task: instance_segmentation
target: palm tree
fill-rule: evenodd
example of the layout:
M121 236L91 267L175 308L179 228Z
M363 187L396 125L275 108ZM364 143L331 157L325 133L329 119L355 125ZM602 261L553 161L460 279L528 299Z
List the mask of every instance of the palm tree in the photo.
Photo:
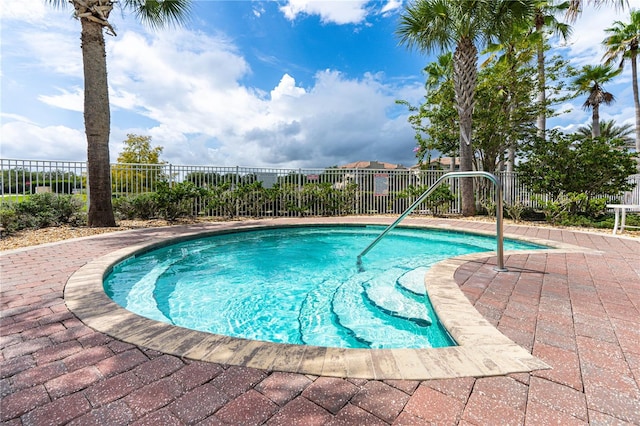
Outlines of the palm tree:
M425 87L427 90L436 89L442 84L451 80L453 73L453 57L451 51L438 56L437 60L427 65L424 69L424 71L427 76Z
M637 57L640 40L640 10L632 10L630 22L626 23L619 21L615 21L612 27L605 30L609 35L603 42L607 50L604 56L606 60L605 64L608 65L619 59L620 61L619 66L621 70L627 60L631 63L632 75L632 84L636 117L635 134L636 134L635 143L636 152L640 153L640 106L638 82Z
M115 2L108 0L44 0L55 7L61 7L71 4L75 10L74 15L81 23L81 46L83 59L84 81L84 110L85 130L87 138L87 159L89 199L88 224L94 227L110 227L116 225L111 202L111 183L109 151L110 117L104 31L111 35L117 35L108 20ZM166 24L181 24L185 18L190 6L190 0L122 0L120 4L123 10L132 11L142 23L154 28L158 28Z
M614 120L604 120L600 122L600 136L609 139L621 139L624 143L625 147L631 148L635 148L634 139L631 135L635 132L633 126L629 123L618 126ZM592 137L592 123L585 126L580 126L575 133L584 137Z
M614 95L608 92L604 89L603 84L608 82L621 73L620 69L615 70L608 66L599 65L595 66L588 65L583 67L581 74L573 80L573 85L578 94L587 93L588 97L582 107L586 109L592 109L592 137L600 137L599 108L601 104L609 105L615 101Z
M410 48L417 48L426 53L455 50L453 56L455 99L459 117L460 171L472 171L473 151L471 140L472 130L472 118L477 77L478 44L485 45L510 33L513 28L532 17L531 1L521 0L471 0L461 1L439 0L418 0L405 6L397 32L402 44ZM463 179L461 183L462 209L463 216L475 215L475 205L473 183L473 179Z
M537 57L538 87L538 92L537 101L540 108L537 119L536 124L538 131L538 137L544 138L546 130L546 86L545 63L545 52L546 32L549 31L554 35L559 36L566 41L571 34L572 29L568 24L560 22L555 16L560 12L565 12L570 5L566 2L556 5L553 0L538 0L535 5L534 26L535 30L532 35L532 42L536 45Z
M568 2L569 4L566 13L567 18L571 20L571 21L575 21L580 13L582 12L582 7L585 2L582 0L569 0ZM596 7L598 7L611 4L622 9L629 4L629 0L587 0L585 3L592 4Z

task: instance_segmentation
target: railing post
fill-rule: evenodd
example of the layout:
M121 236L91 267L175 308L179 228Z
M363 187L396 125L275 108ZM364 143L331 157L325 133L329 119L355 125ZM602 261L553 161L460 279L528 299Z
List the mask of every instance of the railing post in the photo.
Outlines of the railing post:
M508 271L504 266L503 233L503 213L501 184L498 178L494 175L490 173L482 171L471 171L467 172L450 172L443 175L431 186L407 209L371 243L357 256L357 265L359 270L362 270L362 257L368 253L384 236L392 230L408 215L430 195L434 192L437 187L447 178L475 177L476 176L485 177L491 180L496 188L496 198L495 202L496 206L497 230L497 265L495 270L501 272Z

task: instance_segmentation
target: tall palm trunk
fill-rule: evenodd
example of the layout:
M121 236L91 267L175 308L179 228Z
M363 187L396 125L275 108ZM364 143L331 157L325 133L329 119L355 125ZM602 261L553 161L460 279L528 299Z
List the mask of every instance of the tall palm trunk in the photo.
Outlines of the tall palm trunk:
M540 110L538 114L536 122L537 132L537 136L540 138L545 138L546 126L546 91L545 87L546 85L544 47L543 41L541 41L537 49L537 66L538 86L537 103Z
M90 202L88 216L88 225L95 227L110 227L115 226L115 222L111 199L111 182L109 153L110 111L108 93L105 42L103 34L103 26L82 17L81 22L82 30L81 34L84 75L84 113L85 125L88 147L87 153L88 169L88 185L90 192Z
M472 117L474 105L474 95L477 82L477 50L472 40L466 37L461 39L457 46L453 56L454 66L454 81L456 101L459 117L460 137L459 141L460 149L460 171L473 171L473 150L471 142L472 134ZM473 178L463 178L460 182L460 188L462 200L462 216L475 216L475 199Z
M636 152L640 156L640 103L639 96L638 79L637 60L637 56L638 46L636 45L631 51L632 82L634 101L635 108L636 134L635 146ZM640 157L637 158L638 164L638 170L640 173Z
M599 111L599 106L600 105L596 104L592 106L592 138L596 138L601 136L600 122Z

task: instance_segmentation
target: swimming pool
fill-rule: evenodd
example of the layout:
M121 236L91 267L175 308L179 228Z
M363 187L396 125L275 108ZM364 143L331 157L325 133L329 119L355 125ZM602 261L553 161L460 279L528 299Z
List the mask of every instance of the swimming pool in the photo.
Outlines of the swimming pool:
M396 228L366 258L363 272L356 267L356 255L385 228L377 226L314 226L310 227L283 227L229 233L181 242L152 250L127 259L115 265L104 281L105 291L116 303L144 317L187 328L230 336L281 343L347 348L421 348L451 346L456 344L440 324L425 293L423 277L430 266L444 259L465 254L492 251L495 246L495 238L457 232L404 228ZM507 240L504 247L509 250L540 248L533 244Z

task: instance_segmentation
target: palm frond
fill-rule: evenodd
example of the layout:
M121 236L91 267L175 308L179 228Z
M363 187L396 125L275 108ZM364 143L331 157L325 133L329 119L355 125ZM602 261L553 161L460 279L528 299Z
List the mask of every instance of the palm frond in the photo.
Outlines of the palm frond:
M153 29L158 29L167 26L180 26L184 24L190 14L191 4L191 0L124 0L123 4L124 8L131 10L140 22Z

